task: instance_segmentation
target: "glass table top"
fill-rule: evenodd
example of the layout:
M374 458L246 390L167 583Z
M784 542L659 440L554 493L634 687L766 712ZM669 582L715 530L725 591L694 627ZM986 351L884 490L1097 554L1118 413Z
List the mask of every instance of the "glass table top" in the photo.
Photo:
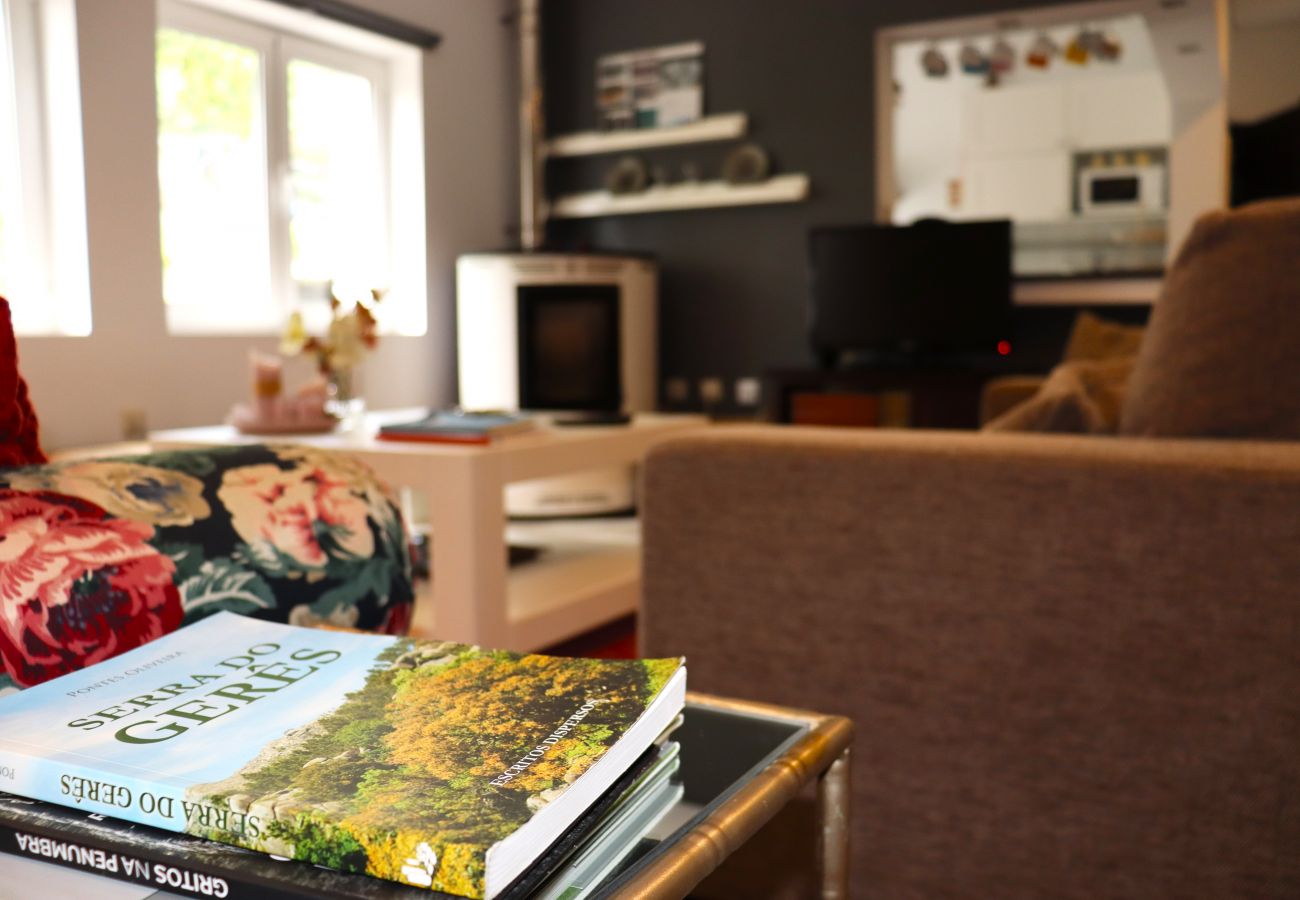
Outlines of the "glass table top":
M649 865L676 840L713 812L754 775L776 759L808 731L807 725L799 722L688 703L680 726L670 737L680 745L681 769L672 777L683 788L682 795L657 824L643 835L619 865L590 896L604 897L613 895L629 877Z

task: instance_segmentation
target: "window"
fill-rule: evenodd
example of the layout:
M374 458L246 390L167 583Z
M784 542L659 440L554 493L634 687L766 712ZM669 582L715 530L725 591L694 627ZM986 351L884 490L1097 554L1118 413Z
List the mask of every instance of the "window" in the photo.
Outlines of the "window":
M9 299L17 333L89 335L91 326L85 216L85 201L74 9L71 0L0 0L0 293Z
M258 12L253 5L216 1L202 7L163 0L156 43L160 208L164 300L169 330L179 333L264 333L278 330L291 309L326 318L329 283L337 282L352 289L389 288L383 325L398 332L420 334L425 330L422 180L419 128L418 52L340 25L313 23L314 34L293 30L295 13L273 8L274 21L254 21L225 12ZM392 191L395 182L422 202L401 201Z

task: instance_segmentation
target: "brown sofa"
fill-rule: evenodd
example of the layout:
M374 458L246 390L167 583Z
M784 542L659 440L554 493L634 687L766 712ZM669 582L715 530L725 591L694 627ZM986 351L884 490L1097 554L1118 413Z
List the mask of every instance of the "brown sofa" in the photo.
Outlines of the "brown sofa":
M1241 259L1235 236L1243 238L1248 259L1281 226L1281 242L1300 242L1300 202L1266 215L1227 213L1201 224L1171 273L1140 350L1124 411L1124 437L743 427L721 428L666 443L651 453L644 476L644 652L687 655L692 688L849 715L854 721L852 880L854 897L1300 897L1300 430L1300 311L1300 247L1258 271L1205 272ZM1290 292L1289 319L1255 323L1291 346L1243 353L1273 368L1254 374L1230 359L1227 380L1272 439L1243 439L1252 421L1238 409L1220 430L1206 398L1180 402L1172 389L1182 382L1204 395L1206 362L1192 345L1197 329L1242 339L1237 317L1257 320ZM795 808L700 896L810 896L800 852L813 843ZM1187 293L1197 286L1226 294L1221 314ZM1146 437L1192 427L1231 438Z

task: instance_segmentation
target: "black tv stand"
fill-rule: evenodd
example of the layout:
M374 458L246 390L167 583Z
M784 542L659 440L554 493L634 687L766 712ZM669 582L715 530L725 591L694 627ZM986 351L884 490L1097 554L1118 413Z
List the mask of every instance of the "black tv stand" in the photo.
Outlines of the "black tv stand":
M990 354L909 356L855 359L851 365L803 369L770 370L764 374L765 419L778 423L832 425L876 425L923 428L978 428L980 397L985 383L994 377L1024 370L1009 359Z
M823 357L820 361L824 370L834 372L851 372L865 370L918 370L923 369L991 371L1008 371L1008 360L994 352L974 350L876 349L849 353L843 351L829 361Z

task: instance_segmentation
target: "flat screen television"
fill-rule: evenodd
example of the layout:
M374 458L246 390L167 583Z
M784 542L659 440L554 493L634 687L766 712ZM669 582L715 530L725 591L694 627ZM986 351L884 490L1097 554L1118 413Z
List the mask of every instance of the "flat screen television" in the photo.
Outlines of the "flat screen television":
M828 366L855 361L937 359L997 354L1008 335L1012 279L1011 223L1007 220L960 222L924 220L907 226L877 224L813 227L809 235L809 264L811 280L811 343L819 361Z

